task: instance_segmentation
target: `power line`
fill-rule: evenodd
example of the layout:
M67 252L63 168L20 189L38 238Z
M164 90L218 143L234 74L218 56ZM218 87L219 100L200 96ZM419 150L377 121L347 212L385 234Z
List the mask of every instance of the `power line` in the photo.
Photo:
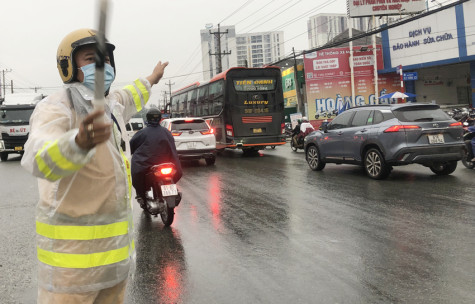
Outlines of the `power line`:
M240 7L228 16L218 23L218 24L222 23L227 19L229 18L242 9L251 3L254 0L249 0Z

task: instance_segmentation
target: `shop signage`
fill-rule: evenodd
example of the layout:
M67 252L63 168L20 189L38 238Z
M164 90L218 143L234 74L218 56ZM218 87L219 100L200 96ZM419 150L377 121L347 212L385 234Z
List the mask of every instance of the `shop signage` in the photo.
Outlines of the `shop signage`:
M390 15L411 14L419 12L425 10L426 7L425 0L349 0L348 5L350 17L377 16L382 15Z
M403 73L403 80L406 81L411 81L418 80L418 73L416 72L405 72L407 73Z
M427 16L388 30L389 46L392 68L400 65L404 66L437 61L455 58L459 57L459 50L455 9L451 8L432 15Z
M348 47L328 49L306 54L304 58L306 81L306 92L308 108L308 117L314 117L317 112L323 118L323 114L331 116L334 110L340 110L348 104L352 107L368 104L377 104L381 102L390 102L392 101L376 99L374 91L374 64L376 63L378 68L381 69L383 65L382 60L381 46L377 46L377 55L375 60L371 50L360 52L361 46L356 46L353 51L358 50L353 58L354 70L354 80L355 96L352 101L350 58L350 51ZM382 75L378 78L379 96L386 92L400 91L400 76L394 73Z

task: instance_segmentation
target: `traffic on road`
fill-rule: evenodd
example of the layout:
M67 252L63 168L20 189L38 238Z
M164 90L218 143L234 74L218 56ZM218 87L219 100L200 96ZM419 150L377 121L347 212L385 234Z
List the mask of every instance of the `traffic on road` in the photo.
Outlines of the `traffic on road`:
M450 176L438 176L418 165L395 167L390 176L382 181L367 178L364 170L358 166L328 166L322 171L312 171L308 166L303 151L293 152L288 144L274 149L267 148L253 155L244 154L237 150L226 150L218 155L215 165L209 166L198 160L182 162L184 175L178 185L183 197L171 227L164 225L159 217L150 216L138 206L133 207L136 249L136 269L128 284L126 303L287 303L342 303L346 302L379 303L409 302L430 303L471 303L475 298L473 291L474 256L473 229L475 218L473 171L459 165ZM0 181L2 192L0 222L2 242L10 246L1 246L0 303L34 303L36 296L36 264L34 211L37 199L36 181L20 167L20 156L12 156L5 162L0 162Z

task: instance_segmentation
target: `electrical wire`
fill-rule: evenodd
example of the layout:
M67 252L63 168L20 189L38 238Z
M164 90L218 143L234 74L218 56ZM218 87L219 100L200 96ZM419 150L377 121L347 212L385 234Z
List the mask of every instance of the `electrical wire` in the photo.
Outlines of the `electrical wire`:
M237 9L227 17L225 18L220 22L217 24L220 24L235 14L242 9L248 5L252 2L254 1L252 0L247 0L249 1L245 2L242 6Z

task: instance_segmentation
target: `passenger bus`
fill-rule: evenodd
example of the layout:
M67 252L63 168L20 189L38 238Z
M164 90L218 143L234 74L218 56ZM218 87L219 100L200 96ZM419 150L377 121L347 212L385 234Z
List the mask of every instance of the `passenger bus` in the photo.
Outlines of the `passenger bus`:
M171 117L200 117L205 118L215 132L217 149L222 150L226 148L241 149L245 152L255 151L263 149L267 146L273 147L285 144L284 104L280 67L252 68L234 67L217 75L208 82L196 82L172 93L169 110Z

